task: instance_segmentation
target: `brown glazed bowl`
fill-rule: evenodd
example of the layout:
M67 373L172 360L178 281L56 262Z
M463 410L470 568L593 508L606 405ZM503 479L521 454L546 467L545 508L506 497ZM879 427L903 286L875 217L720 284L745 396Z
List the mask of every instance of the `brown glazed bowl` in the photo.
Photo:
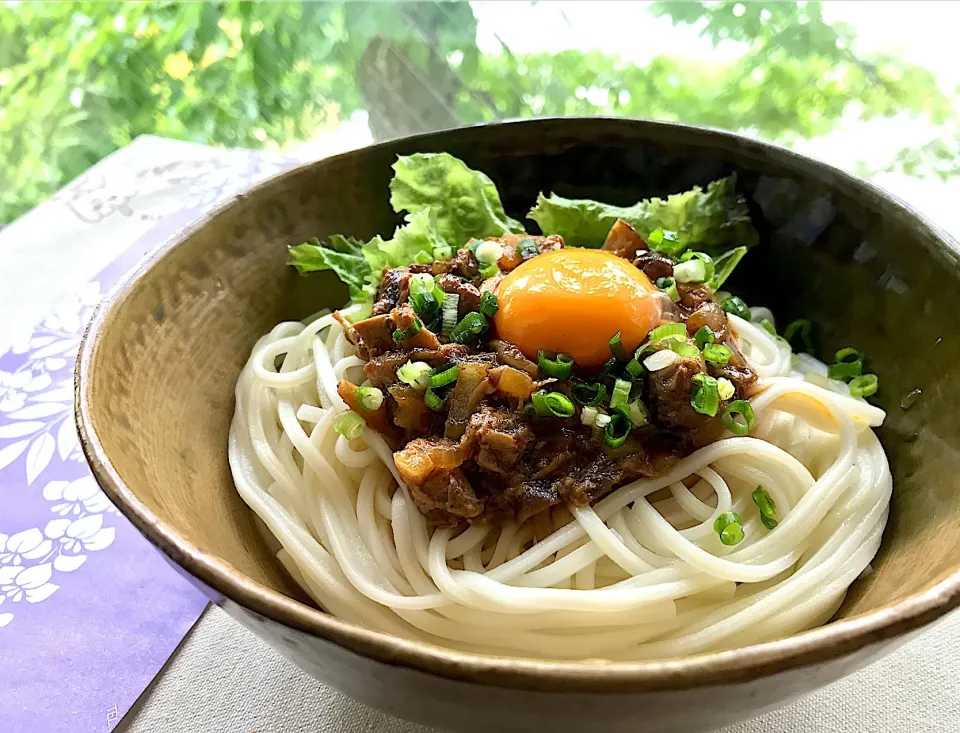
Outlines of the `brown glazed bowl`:
M99 483L118 507L181 572L238 620L316 678L390 714L457 731L627 731L695 733L750 718L819 688L882 657L960 604L960 381L954 377L960 356L960 273L957 243L891 195L825 164L732 134L678 125L619 119L550 119L465 128L393 141L299 167L265 182L186 228L148 259L99 307L84 341L77 369L76 408L83 448ZM784 323L803 315L819 324L824 355L851 343L867 353L882 385L876 399L889 414L880 434L891 461L895 488L889 522L873 573L855 583L836 618L826 626L785 639L732 651L642 663L558 663L532 659L483 657L392 637L327 615L312 605L275 560L234 488L227 462L227 433L234 407L234 383L257 338L277 323L344 302L346 291L332 276L297 277L285 264L286 245L341 232L364 238L391 231L397 219L389 207L388 184L396 155L445 150L490 175L500 188L508 214L521 219L542 190L624 204L703 184L736 170L763 240L744 262L731 285L751 303L768 305Z

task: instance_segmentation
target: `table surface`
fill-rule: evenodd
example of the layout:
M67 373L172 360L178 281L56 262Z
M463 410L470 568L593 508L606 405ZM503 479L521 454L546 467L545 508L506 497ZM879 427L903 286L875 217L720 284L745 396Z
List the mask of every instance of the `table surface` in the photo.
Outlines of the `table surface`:
M310 678L217 608L208 609L168 664L116 730L126 733L152 733L160 731L251 733L286 733L295 731L327 733L429 733L424 727L400 721L364 707ZM937 732L960 731L960 616L954 614L885 660L787 707L758 719L726 729L726 733L800 733L828 731L842 733ZM144 224L133 219L120 221L108 236L94 235L63 207L62 213L46 211L42 222L27 216L4 232L0 259L0 348L44 316L59 298L85 283L133 241ZM144 138L117 154L120 163L134 168L141 158L154 156L170 142L154 138ZM176 190L166 190L164 196L176 195Z

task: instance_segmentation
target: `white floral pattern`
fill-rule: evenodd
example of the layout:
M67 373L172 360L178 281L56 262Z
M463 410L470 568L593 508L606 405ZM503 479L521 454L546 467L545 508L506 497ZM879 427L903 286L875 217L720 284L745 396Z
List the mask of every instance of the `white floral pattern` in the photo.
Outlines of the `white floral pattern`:
M8 353L23 358L12 371L0 371L0 469L14 470L14 462L24 455L22 475L28 489L37 483L57 455L62 462L82 461L72 410L73 391L71 369L76 357L82 332L100 298L100 283L90 283L61 305L33 331L29 339L12 346ZM0 629L10 626L16 615L8 610L14 604L42 602L59 590L55 574L72 572L84 565L90 553L105 549L115 541L116 529L104 524L104 517L118 513L90 475L86 474L72 480L49 480L40 492L55 517L42 526L7 534L0 534Z

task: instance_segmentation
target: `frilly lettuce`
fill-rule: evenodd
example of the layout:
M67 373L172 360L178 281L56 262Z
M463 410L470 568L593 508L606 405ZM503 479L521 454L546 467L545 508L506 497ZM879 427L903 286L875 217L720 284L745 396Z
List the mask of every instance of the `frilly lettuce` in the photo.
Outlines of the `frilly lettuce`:
M617 218L625 219L645 240L656 228L677 232L680 246L674 257L689 249L704 251L716 258L741 246L749 248L757 243L758 235L752 224L746 202L736 191L736 176L732 175L709 184L705 191L697 185L689 191L672 195L665 199L651 198L626 207L609 205L590 200L568 199L552 194L548 198L542 194L528 216L537 222L544 234L559 234L569 246L600 247ZM738 262L742 254L734 258Z
M470 169L465 163L444 152L399 157L393 166L395 174L390 184L390 202L396 212L406 212L405 221L388 240L378 236L366 243L338 234L323 242L316 240L291 247L288 261L302 273L331 269L348 287L354 304L365 304L358 317L367 315L384 268L432 262L439 253L456 251L472 238L480 239L525 231L520 223L506 215L496 186L486 174ZM708 252L715 260L714 290L719 287L758 237L745 202L736 191L735 175L710 183L704 191L700 187L662 199L651 198L623 208L589 200L576 200L541 194L528 216L539 224L544 234L559 234L569 246L599 247L618 217L630 223L645 240L657 228L674 232L678 235L669 255L677 259L688 248Z
M323 243L316 240L291 247L288 261L302 273L331 270L348 286L353 302L367 305L359 312L361 317L367 314L384 268L408 265L414 262L433 262L437 249L446 248L454 252L469 240L523 232L521 224L506 215L495 185L487 175L469 168L458 158L443 153L401 156L394 165L395 175L390 185L392 206L397 213L406 211L406 223L396 229L392 238L387 240L377 236L365 244L355 239L336 234Z

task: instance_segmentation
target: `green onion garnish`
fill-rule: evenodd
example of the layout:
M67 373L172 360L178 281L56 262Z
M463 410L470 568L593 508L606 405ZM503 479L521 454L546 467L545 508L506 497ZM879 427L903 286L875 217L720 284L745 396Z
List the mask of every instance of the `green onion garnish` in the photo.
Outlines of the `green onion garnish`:
M527 260L539 254L539 250L533 239L525 238L518 243L516 249L522 260Z
M705 253L694 251L688 251L682 255L679 262L685 265L689 262L700 262L703 266L703 279L694 280L693 282L707 282L713 279L715 270L713 259ZM677 275L676 267L673 274L678 281L683 282L682 278Z
M697 358L700 354L699 349L692 343L685 341L678 341L671 338L667 343L668 348L676 353L680 356L686 358Z
M647 238L647 242L651 249L669 256L674 256L678 254L682 251L683 247L676 232L657 228L650 233Z
M761 521L768 530L774 529L779 524L775 518L776 506L771 496L763 486L759 485L751 494L753 501L759 507Z
M450 335L450 340L456 343L467 344L475 342L487 331L488 327L485 317L481 314L475 311L467 314L454 328Z
M443 260L448 259L452 257L452 248L448 245L441 245L434 248L433 253L435 260Z
M865 397L875 394L878 388L878 379L875 374L870 373L854 377L849 383L850 394L854 397Z
M616 411L609 417L611 418L604 428L604 444L610 448L618 448L624 444L631 431L632 427L630 419L622 411Z
M555 392L548 392L544 390L533 393L531 398L536 414L541 417L549 417L568 418L574 415L575 408L572 402L565 395Z
M698 329L694 335L694 341L699 349L703 350L706 345L715 343L716 334L707 326L703 326Z
M577 382L573 384L572 391L573 396L576 401L585 407L595 408L600 405L606 396L606 386L599 383L589 383Z
M755 418L754 412L750 403L744 400L736 400L729 404L722 417L722 423L727 430L737 436L744 436L748 434Z
M479 244L475 251L476 260L481 263L496 264L502 255L502 246L498 241L486 240Z
M730 348L721 344L712 343L706 345L703 349L703 356L705 360L720 366L726 365L732 356L732 352Z
M357 401L361 409L365 411L373 411L378 409L382 404L384 396L382 391L376 387L368 386L362 386L357 389L356 393Z
M457 364L446 368L442 367L433 371L429 379L429 387L432 389L441 388L457 381L459 368Z
M500 272L496 263L481 263L479 267L479 273L482 279L486 280L496 275Z
M433 256L424 251L418 251L414 257L414 262L417 264L431 264L433 261Z
M671 277L663 277L665 278L660 278L656 281L656 285L663 290L673 302L677 302L681 299L677 288L675 279Z
M424 400L427 406L434 411L439 411L444 407L445 399L435 394L431 387L425 391Z
M835 359L835 363L828 367L828 377L832 379L843 381L849 381L851 378L862 375L863 363L863 357L861 353L853 348L847 347L836 352Z
M429 384L430 374L432 370L429 364L421 361L408 361L397 370L397 377L403 382L418 389L425 389Z
M652 330L649 335L649 340L652 345L669 338L685 339L687 333L686 326L682 323L669 323L657 327Z
M721 301L721 307L723 311L739 317L747 321L751 320L751 315L749 310L743 300L736 296L732 296Z
M719 536L721 541L724 545L731 546L738 544L744 538L741 518L736 512L727 512L718 516L714 523L714 530Z
M773 336L777 336L778 335L774 326L768 319L761 319L759 325L769 334Z
M634 427L641 427L649 422L649 412L645 404L639 400L635 400L624 406L621 405L618 410L626 415Z
M357 413L352 411L348 411L337 417L334 423L334 430L348 440L353 440L361 435L366 425L365 420Z
M615 372L618 366L618 363L616 357L612 357L604 363L602 370L604 374L611 374Z
M635 355L625 366L625 370L633 380L639 379L643 375L646 370Z
M812 339L812 323L806 319L798 319L791 322L785 329L783 336L795 351L800 351L812 354L814 350Z
M422 331L422 326L421 321L416 317L408 328L402 331L398 329L393 332L393 340L398 343L404 340L412 338Z
M480 304L480 312L487 317L492 317L497 313L499 306L497 296L490 292L484 292L481 297Z
M621 379L617 379L614 385L614 389L611 396L610 403L611 409L617 409L619 406L627 404L632 386L630 382Z
M707 415L711 417L715 416L719 407L719 394L717 380L710 376L703 374L698 374L693 377L693 383L695 387L690 403L697 413Z
M733 384L729 379L723 377L717 378L718 386L718 393L721 400L724 401L731 399L735 394L735 388Z
M618 331L608 342L609 348L614 358L616 358L619 362L626 361L628 357L625 349L621 341L621 332Z
M548 356L548 352L542 350L538 352L538 365L541 371L545 376L563 380L567 379L571 376L573 364L573 359L569 355L561 353L552 359Z

